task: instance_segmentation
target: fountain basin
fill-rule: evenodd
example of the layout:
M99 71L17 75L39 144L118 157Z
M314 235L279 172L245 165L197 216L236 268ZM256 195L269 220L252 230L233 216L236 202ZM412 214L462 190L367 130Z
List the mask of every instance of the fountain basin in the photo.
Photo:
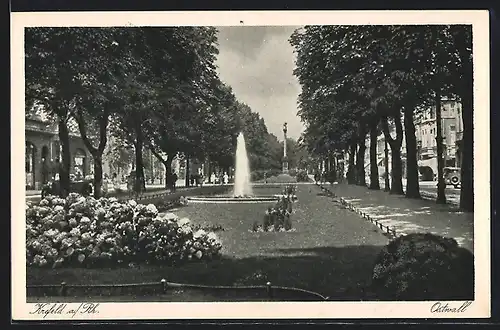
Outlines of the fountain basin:
M257 196L235 197L230 195L208 196L195 196L187 197L188 203L264 203L275 202L279 200L282 195L276 194L278 195L261 195ZM297 196L291 195L293 201L297 200Z

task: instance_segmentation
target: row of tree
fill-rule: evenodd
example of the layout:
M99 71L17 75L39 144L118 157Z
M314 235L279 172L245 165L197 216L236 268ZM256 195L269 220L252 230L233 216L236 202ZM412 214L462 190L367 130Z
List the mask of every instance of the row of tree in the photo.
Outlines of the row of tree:
M93 160L95 196L100 196L103 174L103 155L111 132L119 143L134 149L135 173L135 191L144 190L144 167L143 150L148 149L165 165L168 183L172 160L180 153L186 158L208 159L222 167L232 166L237 133L242 129L248 137L250 155L253 166L270 167L279 167L279 143L275 136L269 134L263 120L246 105L238 101L230 88L219 79L215 63L218 52L216 29L211 27L142 28L132 27L128 28L28 28L25 33L25 55L26 111L28 115L36 108L41 108L57 123L62 152L59 172L62 194L68 194L70 185L69 175L71 160L69 144L69 127L74 121Z
M308 124L302 140L314 154L326 157L338 151L349 153L348 182L366 185L364 158L366 148L365 141L368 134L371 142L369 147L370 161L370 189L380 189L377 161L377 137L382 131L391 151L392 174L390 191L394 194L404 194L410 198L420 198L415 118L424 109L436 107L438 166L438 203L445 203L445 184L443 176L443 142L440 114L442 97L453 98L461 102L463 124L460 207L465 210L473 212L473 110L472 33L471 26L460 25L394 26L310 26L296 30L290 39L297 55L295 73L302 87L302 92L299 98L299 115ZM404 134L406 143L407 185L404 193L402 182L402 163L401 150ZM391 134L391 125L396 134Z

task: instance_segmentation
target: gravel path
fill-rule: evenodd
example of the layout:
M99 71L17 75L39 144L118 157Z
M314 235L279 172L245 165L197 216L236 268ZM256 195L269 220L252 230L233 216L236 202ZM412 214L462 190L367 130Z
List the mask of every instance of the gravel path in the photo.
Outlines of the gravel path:
M473 251L473 243L474 213L460 212L456 206L446 205L438 205L434 201L424 200L407 199L403 196L391 195L386 192L370 190L364 187L353 185L339 184L325 186L338 196L343 198L348 202L358 209L368 214L373 218L390 227L394 227L398 233L405 234L417 232L428 232L448 237L455 238L460 245Z

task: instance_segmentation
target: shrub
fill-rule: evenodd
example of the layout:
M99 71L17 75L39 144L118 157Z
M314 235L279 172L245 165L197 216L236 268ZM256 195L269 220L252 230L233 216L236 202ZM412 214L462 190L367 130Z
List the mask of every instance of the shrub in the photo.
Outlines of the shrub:
M306 171L302 170L301 170L297 172L296 177L297 182L308 182L310 181Z
M79 265L86 266L122 264L132 262L161 263L173 263L197 259L209 259L219 254L221 245L215 233L194 229L187 218L180 219L173 213L159 214L154 204L145 205L136 203L133 199L121 203L115 198L101 198L97 200L92 197L84 197L73 192L65 199L49 196L41 200L38 205L26 204L26 248L27 264L31 266L48 266L57 267L65 265Z
M258 171L254 171L252 172L251 173L251 178L250 178L252 182L262 180L264 177L264 172Z
M456 240L435 235L418 233L396 238L392 241L382 250L377 259L372 274L372 286L371 291L379 298L385 300L442 300L446 299L461 300L472 300L474 293L474 258L472 253L466 249L458 246Z

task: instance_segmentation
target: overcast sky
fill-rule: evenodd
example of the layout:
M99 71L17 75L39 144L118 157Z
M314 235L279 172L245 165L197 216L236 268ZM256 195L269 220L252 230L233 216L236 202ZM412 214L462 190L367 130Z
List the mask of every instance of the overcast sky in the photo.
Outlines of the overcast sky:
M288 136L297 139L303 130L303 125L297 115L297 98L300 92L300 86L293 73L295 57L293 49L288 40L291 34L298 27L264 27L219 27L219 48L220 52L217 63L221 80L230 85L237 99L249 105L253 111L259 113L264 119L269 131L282 140L283 136L282 127L284 122L288 122Z

